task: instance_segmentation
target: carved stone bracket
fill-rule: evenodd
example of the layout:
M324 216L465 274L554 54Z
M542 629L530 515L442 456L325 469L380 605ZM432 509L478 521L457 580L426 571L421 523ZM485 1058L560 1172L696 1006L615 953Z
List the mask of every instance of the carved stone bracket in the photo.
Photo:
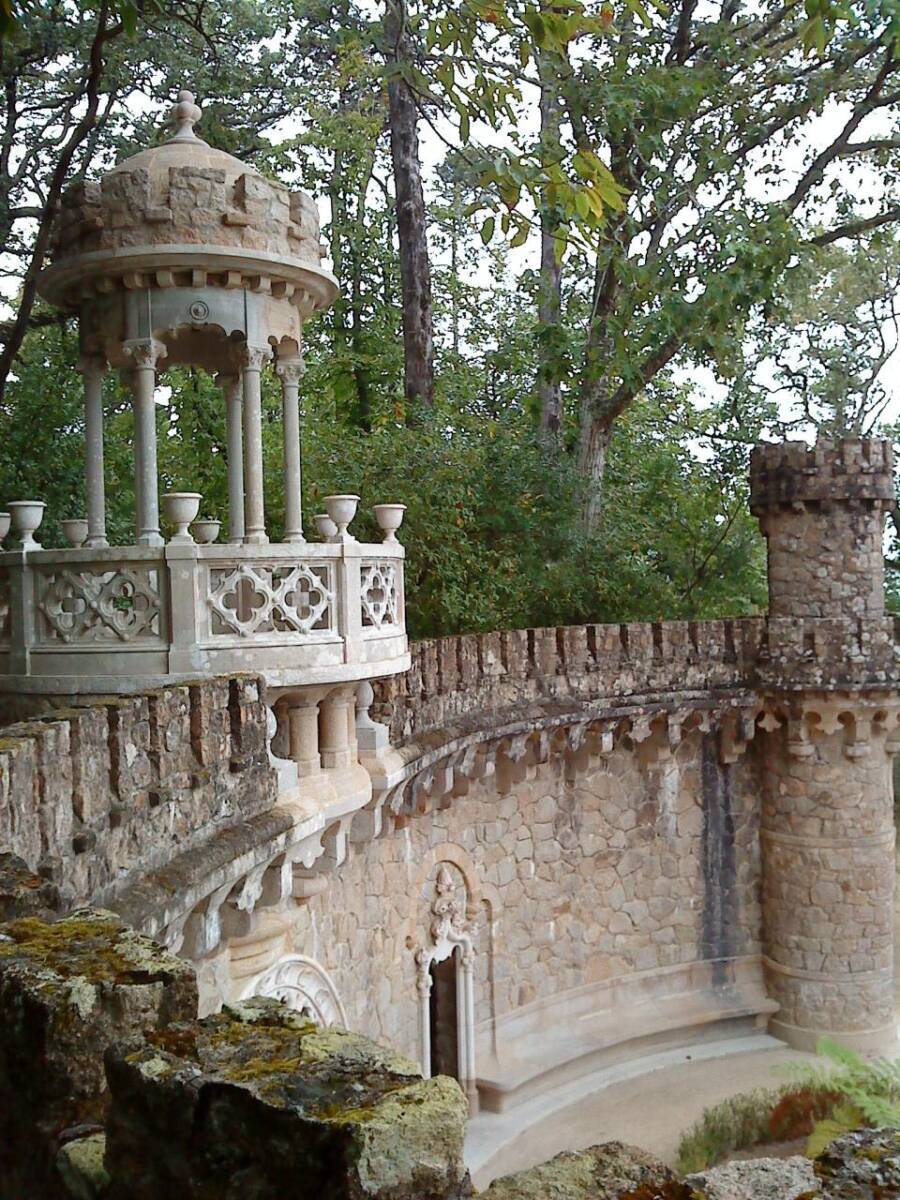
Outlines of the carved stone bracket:
M850 761L870 755L874 743L882 739L886 753L893 754L900 748L900 702L894 698L863 693L852 692L802 696L768 701L758 727L770 733L786 726L786 747L791 756L800 759L811 757L815 752L816 736L830 737L843 732L843 753Z

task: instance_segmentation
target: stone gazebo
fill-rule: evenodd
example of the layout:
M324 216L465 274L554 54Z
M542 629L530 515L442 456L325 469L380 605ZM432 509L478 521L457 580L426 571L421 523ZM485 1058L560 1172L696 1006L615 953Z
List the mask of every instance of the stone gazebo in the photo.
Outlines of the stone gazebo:
M332 304L338 289L334 278L321 264L318 215L312 198L265 178L252 167L202 141L193 130L201 115L190 92L182 92L173 111L174 137L123 161L98 182L75 185L64 197L51 265L41 277L41 293L54 305L79 317L85 397L87 532L82 546L46 550L30 539L41 510L10 500L17 548L0 553L0 692L67 695L127 692L207 675L247 670L263 673L274 689L349 682L403 671L408 665L403 602L403 549L391 532L402 511L395 504L376 511L387 536L384 544L360 545L345 529L357 498L331 497L325 502L340 528L325 520L326 541L307 544L302 527L299 386L304 319ZM185 518L167 544L161 536L154 389L167 365L200 366L219 380L226 414L229 513L226 544L197 544L186 530L200 497L162 497L170 516ZM102 387L109 368L123 372L133 395L136 523L133 545L110 547L105 516ZM280 379L283 405L285 529L274 542L266 525L260 374L270 364Z

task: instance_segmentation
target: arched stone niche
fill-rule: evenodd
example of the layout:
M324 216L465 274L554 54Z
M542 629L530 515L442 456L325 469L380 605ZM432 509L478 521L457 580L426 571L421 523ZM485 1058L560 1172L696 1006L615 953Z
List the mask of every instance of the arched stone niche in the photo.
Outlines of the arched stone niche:
M468 1097L471 1111L477 1111L475 1054L474 975L474 924L467 916L467 891L465 878L456 864L438 862L429 880L426 893L430 909L430 921L426 942L415 950L417 990L419 998L421 1058L423 1073L428 1078L432 1073L432 1053L433 993L437 981L434 968L451 962L455 964L454 981L455 1036L457 1052L456 1077Z
M322 1027L338 1026L347 1027L346 1013L335 985L325 970L315 960L299 955L291 955L283 958L256 978L246 989L245 998L260 996L279 1000L293 1010L306 1014L311 1021Z

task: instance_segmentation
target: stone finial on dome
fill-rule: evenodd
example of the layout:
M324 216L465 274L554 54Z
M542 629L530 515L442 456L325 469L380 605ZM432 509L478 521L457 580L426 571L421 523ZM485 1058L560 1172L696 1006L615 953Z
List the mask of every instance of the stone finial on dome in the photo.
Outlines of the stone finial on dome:
M172 122L176 127L176 131L170 141L198 141L202 140L194 133L193 126L201 120L202 112L200 108L195 102L194 94L187 90L182 90L178 95L177 101L171 111L170 117Z

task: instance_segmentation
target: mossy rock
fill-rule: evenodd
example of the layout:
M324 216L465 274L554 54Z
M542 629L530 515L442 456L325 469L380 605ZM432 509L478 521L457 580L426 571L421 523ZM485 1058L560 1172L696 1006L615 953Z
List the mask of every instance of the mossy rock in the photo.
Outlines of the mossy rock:
M815 1173L819 1182L820 1191L813 1194L823 1200L884 1200L888 1197L900 1197L900 1129L862 1130L835 1139L815 1161Z
M65 1188L73 1200L101 1200L106 1194L111 1180L104 1164L105 1136L100 1132L65 1143L57 1157L56 1166Z
M480 1195L482 1200L609 1200L693 1200L692 1192L661 1162L642 1150L619 1142L610 1142L576 1152L565 1152L538 1166L496 1180Z
M30 870L24 860L10 852L1 852L0 857L0 921L4 922L25 917L39 917L46 920L53 918L61 909L61 900L58 888L51 882Z
M149 1035L138 1049L108 1056L108 1075L113 1101L108 1128L107 1159L117 1199L142 1200L173 1193L186 1200L278 1200L283 1196L306 1195L322 1200L456 1200L471 1193L462 1156L468 1104L456 1082L445 1078L423 1080L414 1063L360 1036L336 1029L321 1030L274 1000L254 1000L208 1018Z
M111 912L84 909L51 923L30 916L0 925L0 1139L0 1197L55 1196L49 1180L56 1180L57 1133L62 1129L83 1124L103 1124L108 1101L103 1059L109 1045L133 1042L147 1030L159 1030L172 1020L184 1020L197 1012L197 990L192 968L147 938L135 933Z

